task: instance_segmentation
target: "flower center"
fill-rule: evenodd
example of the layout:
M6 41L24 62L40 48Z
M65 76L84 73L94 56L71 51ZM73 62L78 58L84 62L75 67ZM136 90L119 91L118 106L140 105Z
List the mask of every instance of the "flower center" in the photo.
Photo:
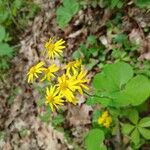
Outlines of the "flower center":
M65 80L65 82L62 82L60 85L60 89L62 90L66 90L68 88L68 84Z
M52 96L48 96L48 101L53 102L54 101L54 97Z
M45 70L45 72L46 74L51 73L51 69L49 68Z
M30 70L31 75L32 74L36 73L36 68L32 67Z
M53 44L49 44L48 46L48 50L53 51L54 51L55 45Z
M70 62L68 65L68 67L74 67L75 65L75 63L74 62Z

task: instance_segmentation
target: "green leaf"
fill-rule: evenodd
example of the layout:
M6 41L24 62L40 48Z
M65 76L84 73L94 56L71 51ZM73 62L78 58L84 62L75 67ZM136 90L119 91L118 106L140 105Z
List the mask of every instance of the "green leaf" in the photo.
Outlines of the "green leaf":
M0 69L9 69L9 65L8 60L9 59L3 58L1 59L0 60Z
M115 8L119 2L121 0L111 0L111 8Z
M19 132L20 136L23 137L27 136L29 131L28 129L21 129Z
M6 136L6 133L4 131L0 131L0 140L4 140Z
M96 37L93 35L89 35L87 39L87 43L92 45L97 43Z
M22 4L22 0L15 0L14 3L15 6L18 10L20 8Z
M5 56L12 57L13 49L6 43L0 43L0 56Z
M60 6L57 10L56 15L57 13L57 19L56 17L57 21L57 22L62 29L68 24L72 17L67 11L65 11L64 7Z
M5 33L5 28L2 26L0 26L0 42L1 42L5 39L6 31Z
M129 115L130 116L128 116L130 121L134 124L137 124L139 119L139 115L137 110L133 109L131 111L130 109Z
M137 6L142 7L150 7L150 1L148 0L136 0L136 2Z
M111 0L111 7L112 9L116 7L120 1L121 0Z
M97 103L96 97L93 97L92 96L88 97L88 99L86 100L86 104L89 105L93 105Z
M144 102L150 95L150 83L149 79L144 76L140 75L137 76L130 80L126 86L126 91L125 89L126 93L128 93L129 94L131 98L131 102L133 106L134 106L138 105Z
M120 8L118 9L122 8L124 3L120 1L119 1L117 5L117 8Z
M88 98L86 102L87 105L93 105L99 103L104 105L102 106L108 106L111 102L112 101L108 98L101 98L97 96L93 96L92 98L92 96ZM96 95L98 95L97 93Z
M78 59L81 58L81 54L80 50L77 50L73 52L72 56L74 59Z
M105 91L109 92L112 92L118 89L117 88L116 86L111 79L111 78L104 74L104 72L100 73L99 73L95 75L92 83L94 88L98 91L102 92L104 91L107 92Z
M92 121L93 127L95 124L95 127L98 123L98 119L101 114L102 113L98 110L95 110L92 115Z
M145 128L139 127L138 128L138 129L140 133L145 139L150 140L150 130Z
M92 129L92 131L91 129L85 139L85 145L87 150L102 150L106 147L103 145L104 136L104 132L102 130L98 129ZM100 148L103 147L103 149Z
M49 122L51 119L51 115L50 117L51 113L51 110L49 106L46 107L46 112L43 114L39 116L42 121L45 122Z
M134 106L136 106L144 102L150 95L150 80L144 76L140 75L133 77L133 70L131 66L127 64L122 62L120 62L113 64L109 64L105 66L103 72L96 74L93 80L92 84L95 89L95 95L99 95L97 96L100 97L98 101L102 104L105 104L105 106L120 107L122 107L127 106L131 104Z
M9 17L9 13L6 9L2 8L1 10L0 8L0 23L1 23L5 22L8 17Z
M92 84L96 91L96 96L98 92L98 95L101 97L105 96L103 97L105 98L99 99L99 101L106 106L106 104L110 106L117 107L126 106L130 104L130 102L129 100L131 99L129 94L128 93L124 91L124 84L125 84L131 79L133 75L133 71L131 66L127 64L122 62L118 62L118 63L106 65L104 68L103 72L101 73L96 74L93 80Z
M89 63L86 65L88 70L91 70L98 62L98 60L94 59L90 59Z
M122 133L126 135L129 135L135 127L136 126L134 126L130 124L123 124L122 127Z
M126 40L127 42L128 38L126 34L119 34L114 37L114 42L120 43L123 44Z
M139 121L138 126L143 127L150 127L150 117L146 117L144 118L143 118Z
M127 83L133 76L133 71L132 67L128 64L123 62L118 62L114 64L108 65L104 68L104 72L107 76L107 77L111 78L111 79L113 82L118 88L119 89L121 89L123 85Z
M131 102L130 101L130 97L127 92L126 94L125 91L116 91L118 92L113 92L110 97L112 98L112 99L109 105L115 107L121 107L128 106Z
M97 57L98 55L99 49L96 47L92 47L88 49L90 53L91 53L93 57ZM97 61L99 61L98 59Z
M64 122L64 120L65 120L63 115L60 114L58 115L57 116L53 118L52 122L53 126L57 126Z
M57 18L56 17L57 22L61 28L64 28L69 22L73 16L74 15L79 11L79 4L74 0L63 0L63 6L60 6L57 10L56 12Z
M91 54L87 48L86 45L82 44L80 46L80 50L85 60L83 61L88 62L89 61Z
M45 104L45 100L43 99L39 99L37 102L37 106L40 107L44 105Z
M140 140L140 135L138 129L137 128L135 129L134 130L131 134L131 138L134 144L137 145L139 144Z
M107 150L106 146L102 143L101 145L100 143L100 150Z

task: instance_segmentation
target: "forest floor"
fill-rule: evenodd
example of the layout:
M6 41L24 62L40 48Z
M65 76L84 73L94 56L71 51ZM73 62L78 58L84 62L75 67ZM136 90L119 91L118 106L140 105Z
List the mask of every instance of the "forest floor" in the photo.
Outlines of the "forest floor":
M32 86L27 83L26 76L27 71L33 64L41 59L41 50L43 50L44 42L49 38L55 36L65 39L67 48L64 55L66 60L70 60L72 52L79 48L80 44L84 43L89 35L94 35L106 46L108 51L113 47L112 41L107 31L106 22L113 18L113 12L108 9L103 9L99 7L94 8L90 7L79 11L64 30L61 30L56 23L56 16L55 12L58 5L60 5L59 1L46 1L38 1L41 8L40 12L35 16L34 20L30 22L30 25L20 37L20 47L19 51L12 61L12 66L4 79L0 81L0 99L1 103L0 108L0 149L5 150L60 150L83 149L83 140L85 135L90 128L91 120L92 107L85 104L85 97L81 97L80 103L76 106L70 105L66 106L65 119L65 123L63 127L66 131L61 131L56 129L49 123L45 123L40 120L39 115L43 113L43 109L38 107L36 101L39 96ZM138 51L138 59L141 61L145 59L150 60L150 34L143 32L144 28L150 28L150 13L131 6L130 6L122 10L125 12L122 18L121 31L127 33L129 40L135 41L143 46ZM90 73L91 76L100 69L94 68ZM66 137L65 132L68 133Z

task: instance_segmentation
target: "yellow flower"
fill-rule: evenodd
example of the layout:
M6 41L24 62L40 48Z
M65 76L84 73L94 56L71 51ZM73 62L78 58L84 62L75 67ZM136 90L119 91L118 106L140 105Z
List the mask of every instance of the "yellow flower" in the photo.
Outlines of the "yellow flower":
M45 68L43 68L44 62L39 62L38 64L30 68L29 72L27 73L28 79L28 83L33 83L34 77L37 78L38 78L38 74L42 73L43 70L45 70Z
M89 90L89 88L86 84L89 82L89 78L88 80L86 76L87 76L87 71L83 69L83 66L79 74L77 75L76 80L78 83L79 84L77 84L79 88L78 90L82 95L83 93L83 89L88 90Z
M64 74L60 77L58 77L58 83L57 85L61 95L65 97L67 99L65 100L74 104L77 103L74 101L76 101L75 97L73 93L75 93L76 89L80 88L76 85L77 83L77 81L73 79L76 79L74 78L69 78Z
M103 112L102 116L103 118L107 118L109 115L108 111L104 111L106 112Z
M112 122L112 118L109 116L108 118L107 116L105 123L103 125L104 127L109 128Z
M46 51L44 51L44 54L47 50L47 57L50 59L54 59L56 55L57 56L60 56L63 51L63 49L66 47L63 45L65 42L65 41L61 39L56 42L55 43L54 38L50 38L48 42L45 43L45 47Z
M49 82L51 78L55 77L54 73L58 71L59 69L58 65L57 67L56 64L53 64L47 68L45 68L44 73L45 74L43 78L40 80L42 81L46 79L47 79Z
M108 111L107 111L103 112L103 113L98 119L98 124L102 125L107 128L109 128L112 122L112 120L111 115L110 117Z
M45 103L49 105L52 111L54 111L55 108L58 109L58 106L62 106L64 101L62 98L62 97L59 93L58 88L57 90L55 86L51 86L49 89L47 86L46 91L46 98L45 96L46 100Z
M78 70L78 69L81 65L82 64L81 60L77 60L70 62L63 68L66 69L66 74L67 76L71 76L71 73L73 73L73 75L77 74Z

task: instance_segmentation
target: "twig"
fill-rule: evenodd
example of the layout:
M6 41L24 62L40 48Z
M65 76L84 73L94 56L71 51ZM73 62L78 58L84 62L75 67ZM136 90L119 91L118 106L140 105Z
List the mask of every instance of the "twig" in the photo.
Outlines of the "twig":
M117 150L122 150L121 145L122 141L121 143L121 138L120 127L119 120L117 120L117 132L115 140L116 141L115 148Z

